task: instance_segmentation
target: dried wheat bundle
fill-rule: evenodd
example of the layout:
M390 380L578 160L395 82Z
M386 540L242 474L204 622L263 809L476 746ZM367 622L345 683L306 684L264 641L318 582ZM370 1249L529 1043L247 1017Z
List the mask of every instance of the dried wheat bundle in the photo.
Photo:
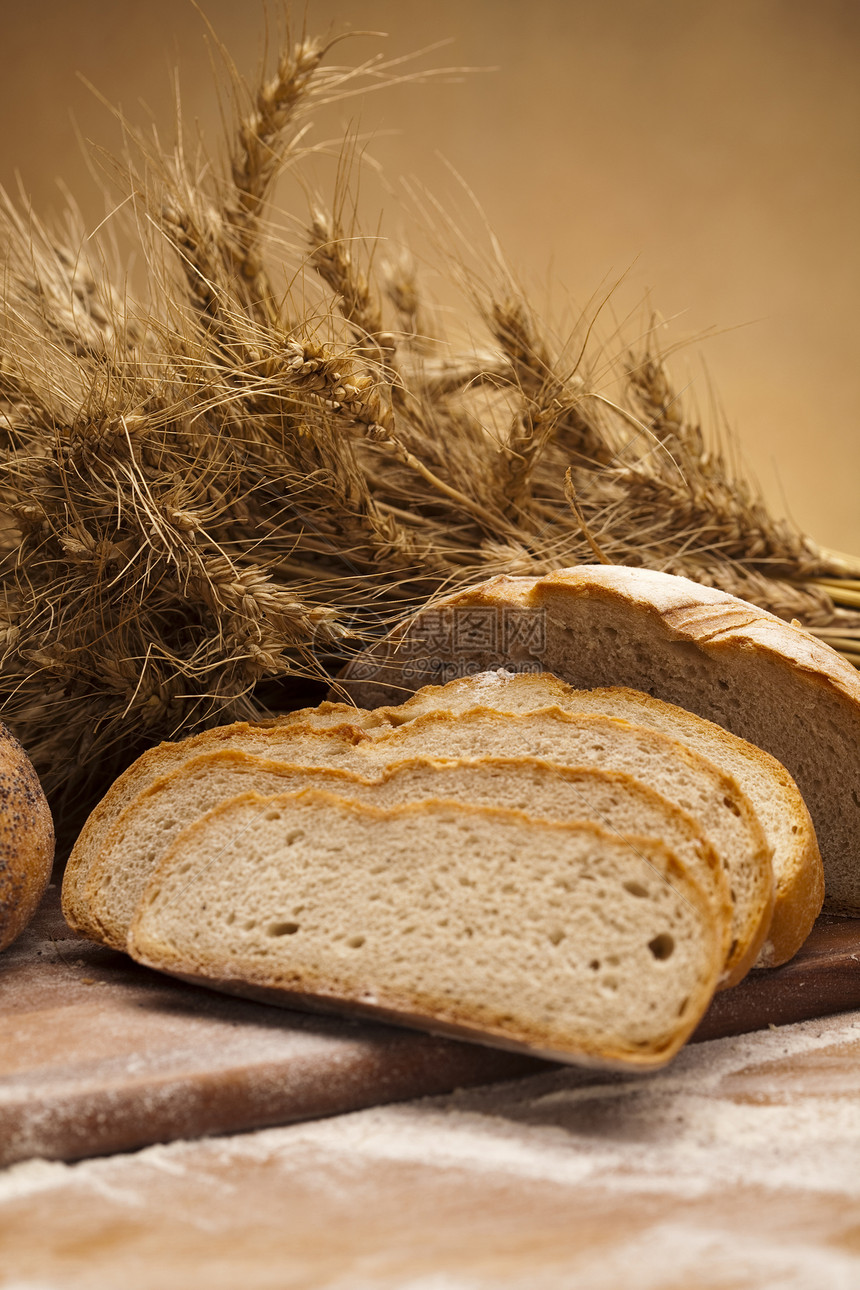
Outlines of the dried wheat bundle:
M71 210L66 228L49 230L6 198L0 210L4 255L0 332L0 490L2 567L0 703L58 806L81 805L144 746L199 726L240 718L258 721L289 701L288 681L324 679L343 656L434 595L496 572L534 573L597 558L676 571L713 583L805 624L860 661L860 582L845 581L856 570L772 516L685 414L652 339L624 363L621 395L610 399L598 386L583 333L573 359L544 335L538 318L505 274L476 301L486 340L466 353L441 338L405 250L377 266L338 190L329 211L314 207L301 237L275 229L269 202L279 172L300 167L310 150L307 131L315 108L396 73L375 59L356 67L327 65L327 45L306 37L287 43L272 75L250 91L234 75L235 129L220 167L178 138L172 152L129 130L129 156L114 168L130 195L131 229L147 260L149 288L144 301L129 298L121 248L86 238Z

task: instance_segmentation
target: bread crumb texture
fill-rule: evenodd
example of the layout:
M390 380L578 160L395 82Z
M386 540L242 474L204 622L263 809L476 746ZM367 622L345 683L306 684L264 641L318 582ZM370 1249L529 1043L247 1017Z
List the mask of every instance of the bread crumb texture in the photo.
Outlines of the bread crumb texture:
M430 802L378 811L317 792L264 799L252 794L222 806L187 831L151 881L132 927L129 948L143 962L187 975L256 985L293 994L430 1028L449 1027L495 1042L561 1057L660 1065L678 1049L706 1008L722 965L722 942L710 902L664 845L646 839L620 840L594 825L539 823L517 812Z

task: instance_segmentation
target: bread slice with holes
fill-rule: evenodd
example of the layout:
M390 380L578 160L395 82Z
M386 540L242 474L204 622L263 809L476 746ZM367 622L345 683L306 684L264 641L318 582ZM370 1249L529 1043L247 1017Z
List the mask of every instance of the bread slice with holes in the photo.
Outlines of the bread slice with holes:
M804 943L821 909L824 896L823 868L811 819L796 784L780 762L755 746L689 711L638 691L617 687L577 691L550 673L518 673L500 669L451 681L443 686L427 686L400 706L377 709L373 717L381 725L397 726L427 711L440 709L458 713L480 702L502 712L525 712L554 703L566 711L601 713L654 729L678 739L733 777L751 802L771 847L775 889L775 902L769 932L756 966L773 967L788 961Z
M644 569L603 565L568 568L540 577L496 577L443 599L408 620L370 653L357 659L342 685L359 704L399 703L424 684L501 666L551 672L578 689L621 685L675 703L767 751L785 767L799 788L811 816L824 865L826 908L845 913L860 913L860 676L852 665L817 637L743 600L688 579Z
M306 729L338 729L345 725L356 728L370 715L347 704L325 702L317 708L306 708L260 723L238 722L208 730L176 742L166 741L147 750L120 775L90 814L76 841L66 866L62 889L62 908L66 920L73 928L94 939L102 939L104 929L93 921L87 890L91 870L113 826L129 805L154 782L193 756L225 748L281 747L291 743L293 732Z
M519 812L431 801L383 810L313 791L267 798L251 793L224 803L183 832L146 889L129 935L129 949L140 962L181 977L285 1005L352 1013L569 1062L647 1070L664 1065L687 1038L706 1009L723 963L711 903L667 848L645 838L632 845L593 825L536 822Z
M733 778L673 738L619 719L597 714L574 714L555 707L523 713L503 714L486 707L462 712L430 711L394 729L385 726L368 729L354 750L356 765L388 765L418 755L444 759L481 756L530 756L568 765L584 765L626 773L643 782L692 815L726 868L733 908L733 941L723 985L736 984L755 962L767 935L773 907L773 879L770 848L752 806Z
M619 836L645 836L664 841L712 900L716 926L723 929L723 957L729 950L731 911L727 878L716 854L691 815L628 775L589 768L563 767L534 758L477 758L438 762L421 757L374 770L373 778L348 769L273 762L238 751L224 750L191 759L152 785L129 806L114 826L91 872L87 897L91 921L101 929L103 941L124 950L130 923L149 878L186 825L231 798L252 791L265 796L315 787L383 808L432 798L519 809L537 819L593 821Z
M445 759L487 756L537 756L562 765L579 765L618 771L647 782L679 809L690 813L727 874L732 905L732 932L723 985L735 984L755 960L765 936L772 907L772 875L766 842L750 805L733 780L676 741L608 718L575 718L556 709L527 716L502 717L488 710L464 714L454 721L444 713L430 713L396 730L381 726L363 731L353 727L313 728L303 724L267 729L225 730L224 747L299 765L341 767L375 779L391 764L424 756ZM93 864L78 916L93 938L119 945L136 896L157 858L158 850L137 852L135 862L122 861L126 876L117 879L118 902L103 877L116 874L116 865L109 859ZM130 836L135 829L133 808L124 826ZM185 824L191 820L179 815L175 822Z

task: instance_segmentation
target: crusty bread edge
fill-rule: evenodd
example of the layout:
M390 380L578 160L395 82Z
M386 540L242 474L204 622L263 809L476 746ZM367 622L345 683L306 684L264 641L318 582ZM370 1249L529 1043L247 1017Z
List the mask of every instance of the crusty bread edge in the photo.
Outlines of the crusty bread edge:
M503 1034L437 1018L413 1011L406 1006L399 1007L367 1004L357 1000L344 1002L321 991L317 993L257 985L235 977L210 975L149 961L140 954L137 961L185 983L289 1010L357 1019L403 1027L443 1038L461 1040L500 1050L518 1053L558 1063L608 1071L656 1071L666 1066L690 1037L688 1033L653 1057L632 1053L628 1056L601 1056L583 1051L572 1052L513 1038Z
M655 581L653 571L617 566L586 565L556 571L536 579L528 600L537 603L554 596L560 587L567 594L600 595L629 605L631 601L659 619L671 636L715 652L743 644L803 674L805 678L839 696L840 700L856 708L860 700L860 675L839 653L818 638L747 601L681 577ZM655 589L650 598L642 593L643 577Z

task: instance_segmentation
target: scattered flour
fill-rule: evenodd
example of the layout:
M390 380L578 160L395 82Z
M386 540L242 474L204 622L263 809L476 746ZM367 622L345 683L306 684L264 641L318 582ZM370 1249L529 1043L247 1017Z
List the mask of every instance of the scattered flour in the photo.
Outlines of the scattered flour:
M737 1284L755 1286L757 1290L857 1290L860 1258L797 1240L774 1242L772 1236L763 1238L718 1228L702 1229L681 1221L660 1223L639 1236L604 1247L577 1262L577 1284L592 1290L615 1290L635 1283L635 1290L666 1290L667 1272L671 1268L672 1285L693 1287L698 1290ZM521 1290L515 1286L507 1286L504 1290Z
M497 668L479 673L470 678L472 689L485 690L496 688L502 688L502 683L518 675L513 669Z
M687 1047L664 1075L633 1078L621 1075L599 1078L571 1068L490 1087L228 1137L150 1147L134 1154L67 1164L33 1160L0 1172L0 1204L53 1188L82 1187L123 1207L141 1203L151 1171L177 1175L219 1163L265 1162L284 1172L329 1160L353 1168L370 1161L411 1162L427 1168L498 1174L573 1188L583 1183L619 1194L670 1194L693 1200L715 1189L741 1185L860 1198L860 1070L851 1088L830 1090L826 1096L799 1096L776 1068L782 1060L860 1043L860 1016L855 1014ZM753 1078L753 1095L731 1086Z

